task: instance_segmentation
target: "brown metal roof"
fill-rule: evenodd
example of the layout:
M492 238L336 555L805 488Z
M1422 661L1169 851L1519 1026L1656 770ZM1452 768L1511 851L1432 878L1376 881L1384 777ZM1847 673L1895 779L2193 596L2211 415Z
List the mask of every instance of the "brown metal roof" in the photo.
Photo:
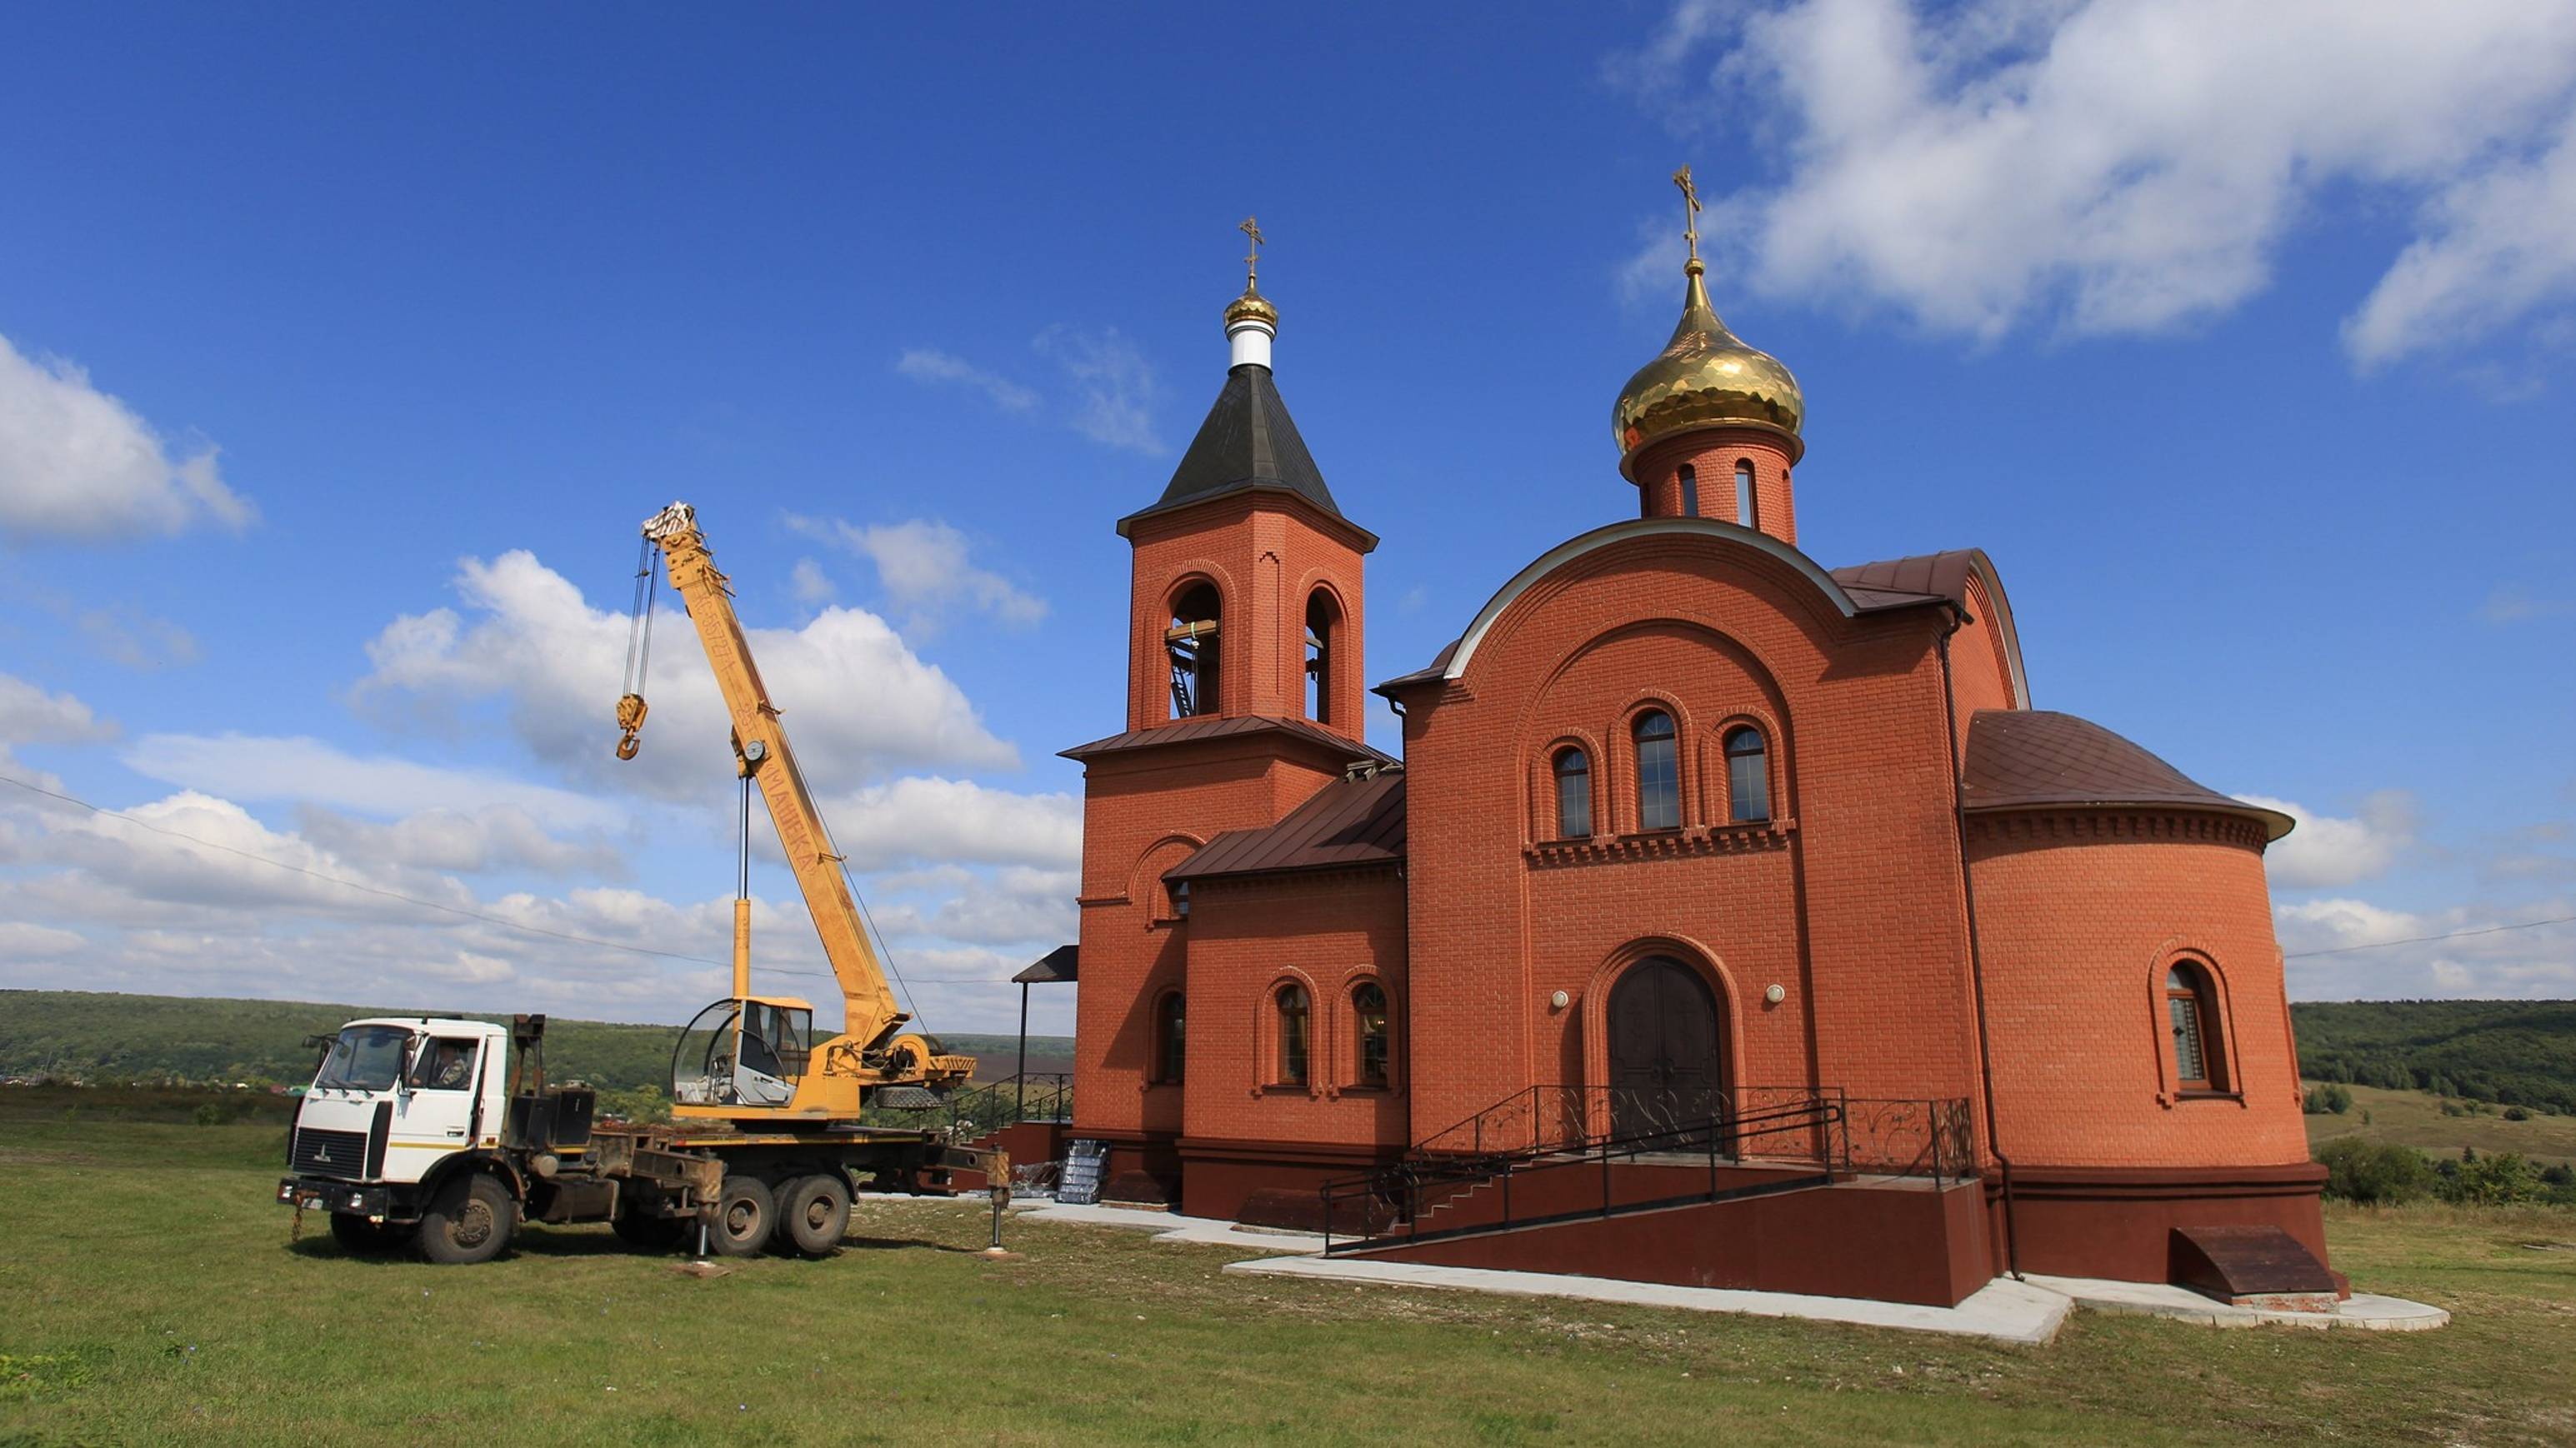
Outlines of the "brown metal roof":
M1971 812L2012 810L2051 805L2158 805L2229 813L2262 821L2270 839L2278 839L2293 826L2290 817L2221 794L2195 782L2149 751L2101 726L2067 713L2024 710L1979 710L1970 719L1962 793L1964 806Z
M1965 609L1968 579L1980 556L1980 550L1966 549L1847 566L1829 570L1831 576L1852 596L1856 605L1863 610L1910 606L1943 598Z
M1058 947L1012 977L1012 982L1026 984L1049 983L1072 983L1078 980L1078 945L1069 944Z
M1300 719L1263 716L1237 716L1214 718L1194 718L1123 733L1060 751L1060 756L1077 760L1133 749L1272 732L1284 732L1341 753L1345 758L1370 760L1383 764L1394 763L1393 758L1367 745Z
M1273 826L1222 833L1163 874L1164 880L1175 881L1387 863L1403 858L1406 835L1404 774L1398 769L1331 783Z

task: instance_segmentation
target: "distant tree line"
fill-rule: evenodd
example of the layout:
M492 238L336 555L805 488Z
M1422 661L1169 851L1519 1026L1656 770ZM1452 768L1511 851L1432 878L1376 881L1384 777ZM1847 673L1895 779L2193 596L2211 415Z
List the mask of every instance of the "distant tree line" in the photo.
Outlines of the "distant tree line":
M2292 1008L2302 1075L2311 1081L2429 1092L2436 1095L2576 1115L2576 1001L2424 1001L2297 1003Z
M302 1084L312 1077L318 1054L305 1037L336 1031L346 1020L369 1015L426 1014L507 1022L507 1015L457 1011L433 1001L396 1007L58 991L0 991L0 1078L40 1078L92 1085ZM677 1026L554 1019L548 1022L545 1055L550 1079L579 1079L609 1092L668 1086ZM1000 1079L1014 1070L1015 1037L946 1035L948 1049L979 1056L982 1080ZM1030 1071L1070 1070L1071 1038L1030 1037Z
M2482 1155L2465 1146L2458 1157L2431 1157L2414 1147L2342 1136L2319 1147L2316 1159L2328 1168L2327 1196L2366 1204L2394 1204L2426 1199L2471 1206L2547 1205L2576 1208L2576 1170L2563 1163L2542 1167L2515 1151Z

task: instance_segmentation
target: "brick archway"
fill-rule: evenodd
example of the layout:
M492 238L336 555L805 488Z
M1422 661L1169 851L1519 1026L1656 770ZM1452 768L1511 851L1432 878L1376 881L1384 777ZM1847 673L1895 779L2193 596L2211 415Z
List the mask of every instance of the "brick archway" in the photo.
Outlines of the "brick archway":
M1612 1084L1611 1019L1612 999L1625 979L1650 961L1665 961L1693 975L1714 999L1716 1043L1712 1088L1721 1094L1734 1090L1744 1056L1744 996L1719 955L1697 940L1673 934L1635 938L1607 956L1584 985L1580 999L1583 1076L1588 1131L1603 1132L1612 1129L1607 1097Z
M1605 1015L1610 1126L1617 1135L1632 1136L1682 1123L1712 1120L1720 1113L1726 1078L1721 1003L1700 973L1671 955L1648 955L1620 973L1609 991Z

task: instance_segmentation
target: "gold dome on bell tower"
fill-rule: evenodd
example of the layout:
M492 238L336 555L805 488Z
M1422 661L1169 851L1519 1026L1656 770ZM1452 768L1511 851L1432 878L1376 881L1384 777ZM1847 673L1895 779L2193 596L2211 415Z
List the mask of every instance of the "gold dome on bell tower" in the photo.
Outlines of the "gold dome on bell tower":
M1705 269L1696 252L1696 217L1701 207L1687 166L1672 178L1684 193L1688 219L1685 306L1667 348L1628 379L1614 406L1614 431L1622 452L1622 472L1640 449L1679 433L1709 426L1748 426L1784 434L1793 460L1802 449L1803 397L1793 374L1777 359L1739 340L1713 311L1703 280Z

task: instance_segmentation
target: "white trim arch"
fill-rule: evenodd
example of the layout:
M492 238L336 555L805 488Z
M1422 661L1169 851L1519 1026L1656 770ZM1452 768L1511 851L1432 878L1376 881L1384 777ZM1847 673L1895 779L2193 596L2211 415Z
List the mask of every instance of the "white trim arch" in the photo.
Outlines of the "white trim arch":
M1819 565L1797 548L1765 533L1714 519L1672 517L1628 520L1600 528L1560 544L1522 569L1484 605L1462 636L1440 675L1446 681L1461 679L1481 642L1508 608L1544 578L1571 561L1601 549L1637 539L1668 535L1699 535L1751 548L1785 563L1812 583L1845 619L1859 612L1850 594Z

